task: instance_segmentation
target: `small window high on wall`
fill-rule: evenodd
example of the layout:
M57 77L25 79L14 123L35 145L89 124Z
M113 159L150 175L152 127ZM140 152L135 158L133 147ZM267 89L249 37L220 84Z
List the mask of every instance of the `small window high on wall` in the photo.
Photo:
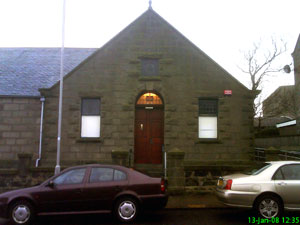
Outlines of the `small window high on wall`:
M86 138L96 138L100 137L100 130L101 114L100 116L101 108L100 110L101 103L100 99L94 98L84 98L82 99L81 112L81 137Z
M199 138L208 139L217 139L218 135L218 128L217 130L218 124L218 100L216 99L199 99L199 115L198 119L199 133Z
M141 62L141 67L142 71L141 72L142 76L158 76L159 74L159 60L157 59L142 59Z

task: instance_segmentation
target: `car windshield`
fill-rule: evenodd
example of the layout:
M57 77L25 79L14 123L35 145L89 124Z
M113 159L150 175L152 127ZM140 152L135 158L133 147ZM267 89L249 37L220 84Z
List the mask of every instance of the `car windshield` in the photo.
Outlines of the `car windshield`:
M269 163L262 163L264 164L259 164L251 167L247 169L243 172L241 173L248 175L256 175L260 173L272 165Z

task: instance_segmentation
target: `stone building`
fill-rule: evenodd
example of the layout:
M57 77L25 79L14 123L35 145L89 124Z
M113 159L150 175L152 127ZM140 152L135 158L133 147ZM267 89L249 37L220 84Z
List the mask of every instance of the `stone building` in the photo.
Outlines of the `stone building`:
M295 48L294 52L292 54L294 61L294 67L295 85L295 91L296 95L295 97L296 101L297 113L296 121L297 125L297 134L300 134L300 96L300 35L299 35Z
M184 152L184 163L190 165L241 162L249 161L249 153L253 145L253 126L252 109L253 95L250 91L174 28L153 10L149 9L100 49L87 51L80 57L72 56L72 50L65 58L76 58L77 67L70 68L64 79L63 111L61 151L61 164L65 166L83 163L111 163L113 151L122 151L129 154L131 166L147 165L161 165L163 161L162 147L168 152L175 149ZM58 71L56 71L45 85L39 81L33 93L17 93L1 94L0 103L1 115L0 132L1 138L0 153L2 159L15 159L17 152L26 152L35 154L36 160L38 150L41 106L40 97L45 97L41 148L42 152L41 165L54 167L56 159L58 101L59 85L57 81ZM34 83L36 74L48 69L49 60L42 67L38 67L34 74L28 74ZM16 86L22 88L22 85L7 82L7 85Z
M263 114L264 118L269 117L287 117L291 119L289 120L295 119L296 115L295 94L295 86L293 85L290 85L286 86L281 86L276 89L270 96L263 101Z

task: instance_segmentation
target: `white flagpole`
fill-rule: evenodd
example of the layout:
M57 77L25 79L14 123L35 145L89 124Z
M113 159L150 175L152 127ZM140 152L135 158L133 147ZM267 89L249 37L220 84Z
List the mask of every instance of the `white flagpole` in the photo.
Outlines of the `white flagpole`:
M57 146L57 158L55 170L55 174L58 174L60 171L60 158L61 148L60 150L61 144L61 131L62 115L62 111L63 91L63 81L64 69L63 71L64 65L64 49L65 29L65 16L66 0L63 0L63 9L62 28L62 42L61 51L60 70L60 80L59 99L59 104L58 123L58 127Z

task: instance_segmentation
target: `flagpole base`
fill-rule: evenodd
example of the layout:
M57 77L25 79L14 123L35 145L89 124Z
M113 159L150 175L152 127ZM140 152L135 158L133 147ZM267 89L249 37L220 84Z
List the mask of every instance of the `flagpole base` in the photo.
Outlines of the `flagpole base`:
M59 172L60 174L60 169L61 169L60 165L56 165L55 170L55 174L56 176Z

